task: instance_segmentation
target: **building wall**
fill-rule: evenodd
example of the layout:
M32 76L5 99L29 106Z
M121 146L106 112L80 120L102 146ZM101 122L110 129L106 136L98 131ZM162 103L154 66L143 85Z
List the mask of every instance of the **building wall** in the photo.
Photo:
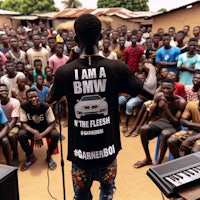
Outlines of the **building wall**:
M101 18L102 26L103 30L104 29L110 28L110 26L114 29L116 29L122 25L126 25L128 29L132 30L135 29L139 29L140 27L140 23L135 22L135 23L132 21L126 19L122 19L122 18L115 16L111 16L113 17L108 17L108 20L105 19L107 18ZM64 23L65 24L69 23L70 24L75 20L66 19L54 19L53 22L54 27L57 28L64 27L64 25L65 27ZM67 25L66 26L66 28L67 26Z
M126 25L127 27L127 29L131 30L135 29L139 29L140 25L139 23L134 23L134 22L127 19L124 19L117 16L112 16L111 19L112 17L112 21L111 25L113 29L117 29L119 27L123 25Z
M20 25L20 21L16 20L11 21L10 19L11 15L0 15L0 28L2 28L4 23L11 27L15 28Z
M174 26L176 29L176 31L182 30L185 24L186 25L190 25L190 34L192 37L192 30L194 26L199 25L200 25L200 4L196 4L191 8L190 9L184 8L172 11L171 12L160 15L153 17L153 22L152 31L154 34L157 30L157 29L161 27L164 28L164 31L167 32L169 27Z

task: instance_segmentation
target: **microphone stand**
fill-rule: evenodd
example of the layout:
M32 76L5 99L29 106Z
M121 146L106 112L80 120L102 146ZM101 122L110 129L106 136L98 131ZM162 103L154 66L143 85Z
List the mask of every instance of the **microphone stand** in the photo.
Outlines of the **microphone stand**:
M63 150L62 147L62 136L61 138L62 134L62 130L61 119L61 114L60 109L59 102L57 103L58 107L58 113L59 123L60 139L60 146L61 162L62 176L63 192L63 200L66 200L65 183L65 180L64 167Z

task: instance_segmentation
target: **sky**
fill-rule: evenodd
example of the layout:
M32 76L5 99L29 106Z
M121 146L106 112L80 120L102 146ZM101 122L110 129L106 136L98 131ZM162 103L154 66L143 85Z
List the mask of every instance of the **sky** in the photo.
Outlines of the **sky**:
M167 8L165 9L169 10L173 8L181 6L195 1L196 0L149 0L149 5L150 11L157 11L162 8ZM83 8L96 8L97 6L97 0L78 0L83 4ZM55 5L61 9L62 11L63 7L61 3L62 0L55 0Z

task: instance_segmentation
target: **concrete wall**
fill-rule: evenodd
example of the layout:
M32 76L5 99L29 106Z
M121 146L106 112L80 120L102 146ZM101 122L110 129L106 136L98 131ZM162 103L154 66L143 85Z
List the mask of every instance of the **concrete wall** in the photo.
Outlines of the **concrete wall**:
M152 17L153 19L153 24L152 31L154 34L157 30L157 29L161 27L164 28L164 31L167 32L169 27L174 26L176 29L176 31L182 30L185 24L186 25L190 25L190 34L192 37L192 30L194 26L199 25L200 25L200 4L197 4L192 7L193 8L188 9L184 7L173 11Z

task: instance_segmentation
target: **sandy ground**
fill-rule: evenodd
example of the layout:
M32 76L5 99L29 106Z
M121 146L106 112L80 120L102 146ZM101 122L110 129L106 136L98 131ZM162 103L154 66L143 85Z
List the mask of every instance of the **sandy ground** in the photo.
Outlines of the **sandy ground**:
M37 161L31 168L24 172L18 171L18 177L20 200L52 200L50 199L58 200L73 199L73 193L71 177L70 173L71 169L71 163L66 160L67 148L67 139L65 139L62 144L63 148L64 162L64 180L62 175L61 158L60 153L53 156L54 160L56 161L58 166L55 171L48 171L47 166L45 161L46 153L46 141L44 146L40 149L34 149L35 154L38 159ZM122 147L123 148L120 152L118 156L118 172L116 180L116 186L117 188L114 196L114 200L159 200L163 199L160 191L157 187L152 181L146 174L146 172L150 166L146 166L142 168L138 169L134 169L133 165L136 161L144 158L144 153L141 144L139 136L126 138L121 133ZM99 200L99 182L94 182L92 186L93 200ZM155 147L157 139L150 142L150 149L152 153L152 157L154 157L155 151ZM20 166L25 159L25 155L22 151L19 145L20 159ZM67 137L67 128L63 128L62 133ZM63 179L65 183L65 187L63 187ZM60 149L60 143L59 146L59 152L61 152ZM65 192L65 198L63 197ZM1 163L3 162L1 158Z

